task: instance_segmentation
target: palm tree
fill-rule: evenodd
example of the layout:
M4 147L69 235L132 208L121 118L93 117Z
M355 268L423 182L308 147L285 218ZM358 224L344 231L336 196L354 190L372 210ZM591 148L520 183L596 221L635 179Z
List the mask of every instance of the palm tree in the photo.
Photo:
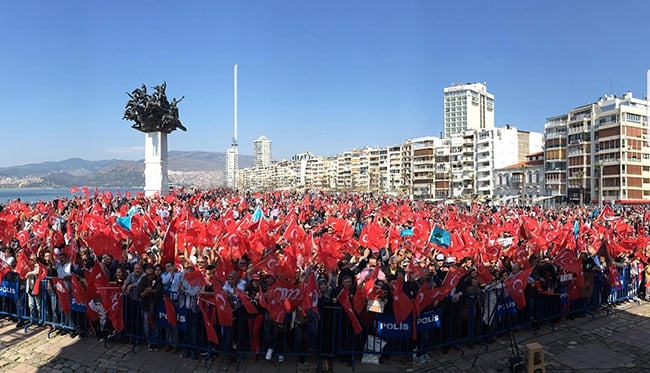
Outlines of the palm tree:
M521 189L521 193L522 201L525 202L525 181L526 171L526 167L527 166L524 165L520 166L521 176L520 185Z
M594 168L597 172L599 178L598 187L598 207L599 209L602 204L603 191L602 188L603 188L602 181L602 168L603 164L601 162L597 162L599 163L594 164Z
M580 180L580 194L579 199L580 197L580 206L583 207L584 207L584 178L585 174L582 170L577 172L576 171L576 175Z

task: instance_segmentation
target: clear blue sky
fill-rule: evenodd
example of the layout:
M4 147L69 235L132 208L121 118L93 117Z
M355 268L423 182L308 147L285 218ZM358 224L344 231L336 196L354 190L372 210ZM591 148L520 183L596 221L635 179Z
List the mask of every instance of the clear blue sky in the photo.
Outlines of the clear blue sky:
M121 119L128 92L144 83L151 87L166 80L168 97L187 96L178 108L187 132L176 131L169 136L169 150L225 151L231 143L233 118L233 63L239 65L239 154L252 154L252 142L262 134L273 141L273 158L280 159L307 150L324 156L363 146L389 146L411 138L430 135L439 136L442 130L442 89L454 82L485 82L495 98L496 125L512 124L521 129L542 132L545 119L597 99L604 94L632 91L635 97L646 96L646 71L650 66L648 39L649 1L359 1L262 0L258 1L5 1L0 12L0 127L0 167L76 157L87 159L143 159L144 136Z

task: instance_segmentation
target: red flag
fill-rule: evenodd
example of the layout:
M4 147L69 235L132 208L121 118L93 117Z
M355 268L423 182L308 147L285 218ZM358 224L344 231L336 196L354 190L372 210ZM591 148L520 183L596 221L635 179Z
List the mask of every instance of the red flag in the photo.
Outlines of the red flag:
M97 261L95 261L93 267L89 270L85 269L86 273L85 277L87 285L88 293L90 297L94 297L97 293L97 288L108 286L109 280L108 276L104 272Z
M230 327L233 325L233 312L231 304L228 300L228 296L221 286L217 281L213 281L213 285L214 289L217 315L221 326Z
M479 261L477 264L478 279L481 284L485 284L489 283L493 281L495 277L494 276L490 271L483 263Z
M54 276L51 280L53 284L61 309L65 314L69 314L71 311L71 303L70 292L67 287L65 281L62 279Z
M553 262L557 265L569 272L575 273L576 277L576 284L580 289L584 288L584 276L583 272L582 263L580 257L565 249L558 254L555 258Z
M357 286L357 290L354 296L353 300L354 310L360 314L363 310L365 303L366 299L370 294L374 287L379 271L380 267L376 266L374 270L368 275L364 282L362 286Z
M71 288L72 294L77 303L81 303L86 304L90 300L86 294L86 290L81 283L79 279L76 275L71 275Z
M403 290L403 280L400 276L395 283L392 288L393 304L393 308L395 319L397 323L402 323L409 315L413 310L413 303L406 295Z
M451 268L447 274L440 288L435 289L439 291L434 291L434 297L433 301L438 301L450 294L453 289L457 286L461 278L467 274L467 270L463 267L457 268Z
M47 275L48 269L46 265L42 263L39 263L39 271L36 279L35 280L34 287L31 293L35 296L40 294L40 289L43 281L46 277Z
M370 249L374 251L378 251L380 249L385 247L387 243L387 240L385 236L385 228L374 222L370 222L362 228L359 239L359 244Z
M430 285L425 283L418 290L414 303L414 308L415 314L420 315L421 311L430 305L433 301L433 290Z
M162 246L161 263L165 263L169 262L174 263L176 256L176 244L177 222L177 217L174 217L169 225L163 241Z
M514 300L516 304L518 309L523 309L526 305L526 299L524 293L529 277L533 270L533 266L529 268L509 277L504 281L504 285L507 292L510 297Z
M114 258L121 258L122 254L122 246L120 242L114 238L104 233L95 233L85 238L85 240L89 247L93 249L94 253L98 256L105 254L110 254Z
M26 278L26 274L32 270L33 268L29 261L28 257L24 250L22 250L17 254L16 266L15 270L18 274L21 280Z
M101 302L107 312L107 317L111 322L115 331L120 331L124 329L124 324L122 302L123 298L121 294L121 289L118 287L103 287L97 289L101 297Z
M165 310L167 317L167 321L172 328L176 328L177 326L177 314L175 308L170 299L168 295L163 295L163 299Z
M203 317L204 328L206 332L207 339L211 342L215 344L220 344L214 327L215 316L214 305L208 302L203 299L199 298L198 307L201 312Z
M609 204L604 206L603 210L600 214L598 218L598 220L607 220L609 221L614 220L618 218L612 209Z
M259 311L256 306L252 303L249 297L242 291L238 288L235 288L235 292L236 294L240 299L244 307L249 314L255 314L259 313Z
M282 280L277 280L260 298L260 304L268 310L271 317L275 322L280 323L284 322L285 315L300 303L295 303L301 301L301 289L295 286L290 282Z
M303 291L302 289L303 297L302 304L301 304L303 311L311 310L320 316L318 310L318 299L319 295L318 286L316 280L315 273L308 273L308 280L303 283Z
M349 289L345 288L338 294L337 300L342 307L345 312L348 316L354 330L355 334L361 334L362 328L352 308L349 297Z
M188 285L193 287L206 285L206 280L204 276L201 272L197 271L185 271L183 275L183 279L187 280Z
M2 259L0 259L0 277L3 277L13 270L12 269L10 265L4 260Z
M291 243L295 243L304 242L306 235L305 231L300 227L298 225L295 218L291 219L289 224L283 233L282 237Z

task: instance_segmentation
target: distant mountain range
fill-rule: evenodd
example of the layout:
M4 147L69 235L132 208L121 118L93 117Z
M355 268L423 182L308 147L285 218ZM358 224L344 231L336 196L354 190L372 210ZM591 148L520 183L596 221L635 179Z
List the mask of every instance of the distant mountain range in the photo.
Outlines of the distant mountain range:
M60 161L53 161L0 168L0 188L35 187L67 188L73 186L122 187L144 187L144 160L132 161L114 159L110 160L90 161L78 158L71 158ZM225 153L219 152L191 151L168 151L168 166L170 182L178 184L192 184L194 178L200 184L212 184L221 185L225 168ZM239 166L243 168L250 167L253 162L253 156L239 155ZM176 182L182 179L182 183Z

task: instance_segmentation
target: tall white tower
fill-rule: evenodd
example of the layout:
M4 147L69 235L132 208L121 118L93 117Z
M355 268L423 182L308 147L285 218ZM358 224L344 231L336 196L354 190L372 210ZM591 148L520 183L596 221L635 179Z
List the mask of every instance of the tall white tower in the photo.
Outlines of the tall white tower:
M443 119L444 127L444 137L447 138L454 134L462 133L468 130L489 130L494 128L494 96L488 92L485 83L476 83L466 84L460 83L443 89L444 103L443 101L444 115Z
M233 120L234 131L231 146L226 153L226 168L225 172L226 176L226 187L236 189L237 187L237 183L236 176L238 168L238 145L237 140L238 110L237 106L238 94L237 69L237 64L234 64L234 103L233 107L234 111Z
M257 140L254 141L254 166L258 168L266 168L271 165L272 155L272 143L269 139L264 136L260 136Z

